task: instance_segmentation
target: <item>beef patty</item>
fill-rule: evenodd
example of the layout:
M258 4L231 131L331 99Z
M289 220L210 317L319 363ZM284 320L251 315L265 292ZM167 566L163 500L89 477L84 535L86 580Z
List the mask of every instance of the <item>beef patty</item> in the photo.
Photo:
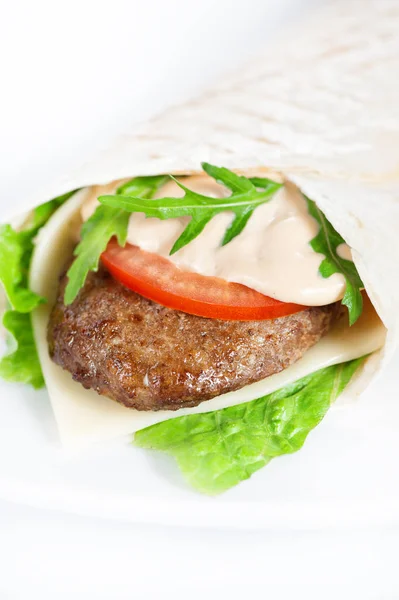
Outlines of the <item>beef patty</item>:
M73 304L65 306L63 300L66 276L62 276L57 300L52 312L48 329L48 341L52 360L72 373L73 378L87 388L91 388L129 407L141 410L174 410L184 407L191 407L221 394L235 390L285 369L297 360L327 332L338 310L336 304L320 307L312 307L295 314L272 320L239 322L202 318L167 308L146 299L118 283L102 268L96 273L90 273L84 286Z

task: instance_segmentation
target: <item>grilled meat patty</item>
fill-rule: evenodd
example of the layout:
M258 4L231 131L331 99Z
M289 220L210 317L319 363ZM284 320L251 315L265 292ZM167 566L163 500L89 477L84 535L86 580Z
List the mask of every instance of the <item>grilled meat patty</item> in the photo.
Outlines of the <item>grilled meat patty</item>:
M204 401L267 377L286 368L297 360L326 333L339 310L337 304L309 308L296 314L271 320L241 322L209 319L195 316L167 308L146 299L121 285L105 269L100 268L99 272L89 274L86 282L73 304L65 306L63 299L67 279L65 273L61 278L58 298L52 312L48 328L48 341L52 359L71 373L76 381L129 407L142 410L176 409L195 406Z

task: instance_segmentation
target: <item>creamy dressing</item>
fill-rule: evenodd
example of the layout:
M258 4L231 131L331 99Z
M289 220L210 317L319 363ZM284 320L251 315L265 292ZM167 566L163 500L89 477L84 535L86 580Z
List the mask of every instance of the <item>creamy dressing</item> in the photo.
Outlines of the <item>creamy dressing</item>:
M306 202L299 190L292 183L286 183L268 202L256 208L242 233L225 246L220 245L226 229L234 218L233 212L225 212L215 216L197 238L171 256L169 252L191 218L185 217L162 220L147 217L142 213L135 213L130 216L127 242L169 259L180 268L204 275L219 277L231 282L240 283L278 300L312 306L325 305L341 299L345 291L345 278L337 273L325 279L317 272L324 256L313 251L309 243L317 234L319 227L316 221L309 215ZM229 190L219 185L207 176L199 175L184 178L185 185L196 192L213 197L224 197L230 194ZM96 208L98 195L115 193L120 181L108 185L93 187L90 197L82 209L82 216L85 221ZM171 179L153 197L158 198L166 196L183 197L184 191ZM340 256L351 259L350 249L345 243L338 248Z

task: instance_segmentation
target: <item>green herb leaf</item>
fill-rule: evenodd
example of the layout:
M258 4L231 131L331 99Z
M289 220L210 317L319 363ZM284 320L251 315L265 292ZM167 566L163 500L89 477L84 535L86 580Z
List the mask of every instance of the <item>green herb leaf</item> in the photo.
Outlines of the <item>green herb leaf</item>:
M126 242L129 214L122 210L116 210L112 208L104 206L99 206L88 220L84 223L81 233L81 240L74 252L76 258L67 273L69 279L66 287L64 300L67 305L72 303L83 286L89 271L97 271L100 257L105 250L109 241L113 236L117 237L119 245L124 246Z
M29 232L22 231L20 232L15 231L10 225L4 225L0 227L0 279L10 304L16 311L23 313L29 313L43 300L28 288L28 271L30 262L30 258L33 250L33 239Z
M13 309L6 312L3 319L3 325L9 331L8 344L11 352L0 359L0 377L10 381L28 383L37 388L44 384L33 336L31 321L29 313L45 300L29 289L28 276L34 245L34 239L39 231L52 215L75 191L73 191L42 204L33 210L28 220L18 232L9 225L1 225L0 230L0 282L3 286L9 303Z
M227 187L234 193L241 193L251 191L253 191L254 185L251 180L244 176L240 176L226 168L222 167L217 167L208 163L204 162L201 165L204 171L218 183ZM263 188L268 186L259 186ZM271 184L275 182L267 182Z
M119 187L117 191L117 195L130 196L137 196L147 198L152 198L156 191L169 180L169 176L165 175L161 175L159 176L150 176L136 177L127 182Z
M247 479L256 471L267 464L274 457L295 452L301 448L309 432L322 420L331 404L344 389L357 369L364 362L364 357L338 365L325 368L307 376L273 393L247 403L204 414L194 414L173 419L151 426L136 433L134 441L135 446L163 451L175 457L184 476L193 487L206 494L218 494Z
M89 271L97 271L100 257L105 250L111 238L116 235L119 246L124 246L126 242L128 225L130 215L121 207L113 207L100 205L82 227L81 240L74 252L76 258L68 271L68 283L65 290L64 300L67 305L72 303L83 286ZM124 198L129 198L130 191L139 197L152 197L156 191L166 180L166 176L156 176L152 177L137 177L124 184L117 190L117 194L124 193Z
M16 312L18 311L10 310L4 314L3 321L3 326L7 329L10 334L8 341L9 353L4 356L0 359L0 377L8 381L29 384L38 389L44 386L44 381L32 331L31 318L29 314Z
M206 173L232 191L231 195L225 198L213 198L196 193L185 186L182 182L172 178L185 193L183 198L166 197L161 199L151 200L141 198L136 195L109 195L99 197L100 204L117 209L122 209L130 213L137 212L143 213L148 217L155 217L161 219L166 219L184 216L191 216L191 220L172 248L170 254L173 254L196 238L203 230L207 223L217 214L227 211L234 213L235 217L233 221L226 231L221 245L227 244L243 230L254 209L258 206L270 200L275 193L282 185L267 179L256 179L254 184L251 179L236 174L225 168L203 163L202 167Z
M361 290L364 286L355 265L352 261L341 258L337 253L337 249L341 244L345 244L345 240L342 237L334 228L314 202L305 196L308 206L309 213L315 218L320 227L318 234L310 243L314 251L323 254L325 257L321 263L319 269L320 274L326 279L335 273L340 273L345 277L346 283L346 291L341 303L348 307L350 325L354 324L362 313L363 305L363 301Z
M55 210L75 192L71 192L47 202L34 209L28 221L20 231L16 231L9 225L0 225L0 282L3 286L9 302L13 309L22 313L29 313L44 300L28 288L28 274L34 246L34 239L40 229L48 220Z

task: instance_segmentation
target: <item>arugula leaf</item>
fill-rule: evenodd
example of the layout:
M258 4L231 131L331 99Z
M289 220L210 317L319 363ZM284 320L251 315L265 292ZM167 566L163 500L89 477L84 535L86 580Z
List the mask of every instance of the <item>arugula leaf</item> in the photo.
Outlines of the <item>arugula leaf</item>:
M8 341L9 353L4 356L0 359L0 377L8 381L29 384L38 389L44 386L44 381L33 335L30 315L26 313L20 313L14 310L9 310L4 315L3 320L3 324L10 334Z
M191 485L201 492L212 495L223 492L249 477L256 471L264 466L274 457L295 452L301 448L309 432L322 420L331 404L341 393L366 357L322 369L268 395L247 403L203 414L194 414L173 419L148 427L136 433L134 443L138 447L163 451L175 457L184 476Z
M308 206L308 210L312 217L316 219L320 227L318 234L310 243L313 250L326 256L321 263L319 269L320 274L326 279L335 273L340 273L345 277L346 283L346 291L341 303L348 307L350 325L354 324L362 313L363 305L363 301L361 290L364 285L353 262L340 257L337 252L337 248L346 242L342 237L334 228L314 202L305 196Z
M184 216L191 216L191 220L183 232L173 245L170 254L173 254L193 240L201 233L208 222L216 215L225 211L234 212L235 218L227 229L222 242L222 246L228 243L241 233L256 207L270 200L275 193L282 185L271 180L257 178L254 185L251 179L236 174L225 168L203 163L202 166L205 172L217 181L231 190L232 194L226 198L213 198L194 192L172 176L171 177L185 193L183 198L166 197L161 199L149 200L132 194L128 196L123 194L102 196L98 198L102 205L118 209L122 209L130 213L137 212L142 212L148 217L155 217L161 219L166 219Z
M47 202L35 208L21 230L16 231L9 225L0 225L0 282L3 286L9 303L14 310L10 310L5 313L3 319L3 325L9 331L8 342L9 348L13 348L10 353L0 359L0 377L10 381L28 383L37 388L44 384L39 361L35 346L29 312L46 300L29 289L28 276L31 259L34 247L34 239L41 228L61 205L74 194L75 190Z
M122 210L116 210L112 208L104 206L99 206L88 220L84 223L81 233L81 240L76 248L74 253L77 257L72 264L67 274L69 279L65 291L64 301L67 305L72 303L83 286L89 271L97 271L99 262L100 256L105 250L109 241L113 236L117 237L119 245L124 246L126 242L129 214Z
M165 175L161 175L159 176L148 176L136 177L127 182L119 187L117 191L117 195L130 196L136 196L148 198L152 197L158 189L168 181L169 176Z
M100 257L105 250L111 238L116 235L119 246L124 246L126 242L129 219L130 215L121 207L113 207L100 205L89 219L84 223L81 233L81 240L74 252L76 258L68 271L68 283L65 290L64 300L66 305L72 304L83 286L89 271L97 271ZM151 198L157 190L166 180L166 176L150 176L148 177L137 177L119 187L117 191L118 196L122 191L126 199L132 193L139 197Z
M217 167L209 163L203 162L201 165L204 171L218 183L227 187L234 193L253 191L254 185L252 181L244 176L240 176L224 167ZM267 180L269 185L269 183L275 183ZM258 187L266 187L262 185Z

